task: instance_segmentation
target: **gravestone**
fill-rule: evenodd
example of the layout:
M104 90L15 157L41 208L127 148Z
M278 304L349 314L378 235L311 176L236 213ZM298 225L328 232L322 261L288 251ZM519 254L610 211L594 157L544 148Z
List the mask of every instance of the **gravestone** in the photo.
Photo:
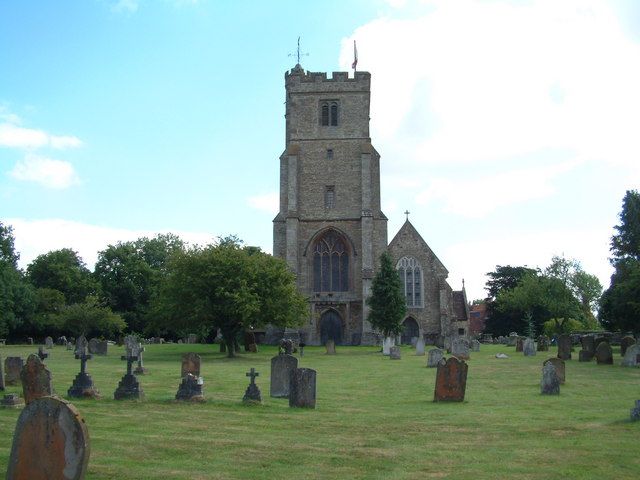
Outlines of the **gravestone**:
M519 337L517 337L515 347L516 347L515 351L518 352L523 352L524 342L523 338Z
M451 346L451 354L456 357L463 360L467 360L470 358L469 353L469 349L468 344L465 340L460 338L457 338L452 341Z
M253 331L245 331L244 334L244 348L246 352L251 352L251 345L255 345L256 343L255 335Z
M188 344L196 344L197 342L197 335L192 333L190 334L188 334L187 341Z
M127 355L121 356L121 360L127 361L127 371L119 383L117 388L114 393L114 400L137 399L141 400L144 399L144 392L136 378L132 373L132 365L134 361L137 361L137 357L132 354L131 350L127 349Z
M512 332L509 335L508 339L507 337L507 346L516 346L518 338L519 338L518 334L514 332Z
M551 362L546 362L543 366L542 372L541 389L541 394L548 395L560 395L560 382L558 374L554 366Z
M635 404L635 408L632 408L630 414L631 412L631 421L639 421L640 419L640 400L636 400Z
M427 367L429 368L433 368L437 367L439 363L442 359L444 355L442 350L437 348L433 349L428 350L427 362Z
M187 373L182 378L182 379L175 397L178 400L182 401L203 402L204 400L203 383L204 383L202 378L191 373Z
M596 361L598 365L602 364L609 365L613 365L613 356L611 347L608 342L601 342L597 345L595 355Z
M20 379L20 374L22 369L24 365L24 360L20 357L7 357L5 360L5 386L14 386L19 385Z
M627 367L636 367L640 366L640 344L633 344L626 349L626 352L621 364L622 366Z
M592 360L595 354L595 337L588 335L583 335L580 339L582 349L579 352L579 362L588 362Z
M74 344L70 341L68 341L66 345L66 349L67 351L71 351L74 350Z
M627 335L621 339L620 345L621 347L621 356L625 356L627 348L635 344L636 342L635 338Z
M259 388L255 382L255 377L259 376L259 372L255 372L255 368L251 368L249 373L248 371L245 376L250 377L250 383L245 392L243 399L243 403L262 403L261 393Z
M59 346L66 346L67 342L67 340L66 336L61 336L56 340L56 344Z
M531 338L527 338L524 340L523 349L523 355L526 356L535 356L536 354L536 348L534 340Z
M394 343L393 339L390 337L385 337L383 341L383 346L382 344L383 351L383 355L388 356L390 355L390 350Z
M93 338L89 340L88 345L88 352L91 354L96 354L97 350L98 346L97 348L98 339L97 338Z
M328 339L325 344L326 352L326 354L330 355L334 355L336 354L335 343L333 339Z
M196 377L200 377L201 359L199 355L192 352L182 354L181 377L183 379L187 374L191 374Z
M543 362L543 367L548 364L552 364L558 377L560 385L565 383L565 363L562 359L556 358L549 358Z
M67 392L68 396L74 398L91 398L95 399L100 398L100 394L96 388L90 375L86 373L86 362L93 357L88 352L86 337L80 336L76 343L76 348L75 359L80 360L81 364L80 372L76 376Z
M568 334L563 334L559 336L557 341L558 345L558 352L557 357L563 360L571 360L571 353L572 345L571 338Z
M51 373L45 366L37 355L30 354L21 372L20 378L21 378L25 403L28 405L33 401L41 397L53 395L53 391Z
M463 401L465 395L468 366L465 361L453 356L447 359L443 359L438 363L436 375L436 381L434 395L434 402L446 401L459 402Z
M7 475L7 480L21 480L25 479L36 480L54 479L67 480L81 480L85 478L89 459L90 445L88 430L85 422L75 407L70 403L56 397L42 397L31 402L21 413L18 419L13 439L13 443L9 460Z
M5 384L4 367L4 363L2 359L2 357L0 354L0 391L4 391L5 389Z
M100 355L107 355L108 349L108 343L106 340L92 339L89 343L89 353ZM93 347L91 346L93 341Z
M39 347L38 345L38 352L37 354L40 359L40 360L44 360L49 357L49 353L45 352L44 346L40 345Z
M296 368L290 372L290 382L289 407L308 408L315 408L316 400L316 371L308 368Z
M537 347L537 351L548 351L549 349L549 338L545 335L540 335L538 338Z
M31 337L27 337L27 344L29 345L33 345L34 343L34 339Z
M139 341L135 346L132 351L137 358L137 365L134 371L134 375L143 375L148 373L148 369L144 366L143 359L143 353L145 349Z
M416 356L421 356L425 355L425 342L423 336L419 336L417 341L416 344Z
M480 341L479 341L476 339L475 339L471 341L471 345L470 348L472 352L479 352L480 350Z
M5 394L0 403L0 408L20 408L24 405L24 401L19 395L15 393Z
M401 351L399 346L392 346L390 350L390 359L393 360L400 360L401 358Z
M288 397L290 392L290 384L291 372L297 368L298 363L298 359L291 355L282 354L272 357L271 361L270 384L270 396L280 398Z
M52 337L48 336L45 339L45 345L47 349L52 349L54 345L54 343Z
M293 353L294 347L293 341L290 339L282 339L280 343L280 349L279 349L281 354L290 355L294 354Z
M258 347L256 343L251 343L253 344L249 344L249 348L248 352L251 353L257 353L258 351Z

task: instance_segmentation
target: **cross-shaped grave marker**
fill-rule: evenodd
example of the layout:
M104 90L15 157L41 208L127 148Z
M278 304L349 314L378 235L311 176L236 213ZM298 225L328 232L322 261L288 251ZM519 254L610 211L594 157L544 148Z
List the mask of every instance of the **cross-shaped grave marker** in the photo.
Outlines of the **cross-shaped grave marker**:
M247 377L251 377L251 384L255 384L255 377L259 376L259 372L255 372L255 368L251 368L250 372L247 372L246 375Z
M132 363L138 360L138 356L133 354L133 352L129 349L127 349L127 355L125 355L121 356L121 360L126 361L127 361L127 375L132 375Z
M261 393L258 387L255 382L255 378L260 374L253 369L255 368L251 368L250 372L246 372L246 376L251 378L250 384L247 389L243 398L243 402L248 403L261 403Z

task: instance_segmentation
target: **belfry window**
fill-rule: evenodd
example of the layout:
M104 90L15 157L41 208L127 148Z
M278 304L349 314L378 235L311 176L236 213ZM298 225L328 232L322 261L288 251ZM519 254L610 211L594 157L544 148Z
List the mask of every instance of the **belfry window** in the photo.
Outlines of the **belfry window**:
M321 110L321 125L326 126L330 125L329 124L329 107L328 103L326 103L322 105Z
M320 122L322 126L338 126L339 120L339 106L337 101L326 101L321 103L321 109Z
M422 282L422 270L418 261L412 257L402 257L398 262L396 267L403 287L406 300L407 307L423 307Z
M332 185L325 187L325 196L324 200L325 208L327 209L331 209L335 207L335 187Z
M314 247L313 260L314 292L333 292L348 291L349 287L349 253L346 242L340 234L333 230L329 230L317 240Z
M331 104L330 113L330 120L331 126L337 126L338 124L338 104L334 102L334 103Z

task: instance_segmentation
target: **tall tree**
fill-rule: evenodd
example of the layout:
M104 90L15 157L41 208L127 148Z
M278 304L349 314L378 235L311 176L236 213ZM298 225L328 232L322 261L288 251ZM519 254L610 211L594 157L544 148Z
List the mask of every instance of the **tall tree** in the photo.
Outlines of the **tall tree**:
M391 256L388 252L384 252L380 258L380 267L372 281L371 295L367 300L367 304L370 308L369 314L367 320L371 323L372 327L379 331L386 337L397 335L402 331L402 327L401 323L406 313L406 301L403 291L403 287L397 271L394 267Z

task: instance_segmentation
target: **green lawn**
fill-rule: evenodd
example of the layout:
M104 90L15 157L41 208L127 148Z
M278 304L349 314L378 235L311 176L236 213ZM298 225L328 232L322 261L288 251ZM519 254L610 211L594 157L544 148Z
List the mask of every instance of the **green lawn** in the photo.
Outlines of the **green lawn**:
M73 401L88 424L92 444L88 479L329 479L352 478L408 479L440 478L459 479L509 478L528 479L640 479L640 422L629 421L629 412L640 395L640 369L621 368L619 351L614 350L616 366L604 366L572 360L567 362L565 383L559 396L540 396L541 363L554 351L538 353L537 357L524 357L512 347L482 345L482 351L471 354L465 403L432 403L436 369L426 369L426 357L415 356L410 348L403 346L401 361L392 361L372 347L339 347L337 356L327 356L322 348L307 347L298 366L317 369L317 406L316 410L289 409L287 399L269 398L270 359L276 352L275 348L262 346L259 354L244 354L230 361L212 345L148 345L144 360L150 374L139 377L146 395L145 402L113 401L113 393L127 364L119 359L124 349L110 346L109 355L88 361L88 370L104 399ZM193 350L201 355L207 403L183 404L172 401L179 383L181 353ZM64 347L55 347L45 362L53 374L54 388L64 397L80 364ZM0 409L0 477L6 470L18 410ZM257 380L263 395L263 406L245 406L240 403L249 379L244 374L253 366L261 373ZM0 356L34 354L36 347L0 346ZM502 351L511 357L501 361L493 356ZM19 392L18 387L8 387L7 392Z

